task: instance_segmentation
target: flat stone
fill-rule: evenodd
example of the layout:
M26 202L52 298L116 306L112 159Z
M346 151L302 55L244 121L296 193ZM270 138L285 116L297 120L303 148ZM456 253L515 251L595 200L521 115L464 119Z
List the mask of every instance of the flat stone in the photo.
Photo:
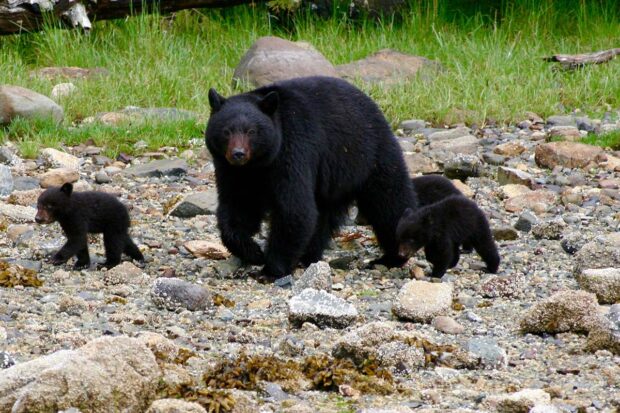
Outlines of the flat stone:
M218 197L217 192L214 188L203 192L198 192L187 195L183 200L178 203L170 213L170 215L182 218L189 218L198 215L212 215L216 213L218 204Z
M464 127L459 127L451 129L437 131L429 134L427 138L429 142L432 142L444 140L451 140L464 137L471 136L471 129L463 126Z
M584 144L572 142L552 142L538 145L535 150L535 161L538 166L552 169L559 165L570 168L585 168L595 165L606 160L606 156L602 148Z
M326 262L320 261L309 265L300 278L296 280L293 286L292 291L294 295L300 294L305 288L310 288L318 290L331 291L332 287L332 274L330 265Z
M210 292L204 287L200 285L191 283L178 278L168 277L162 277L156 279L153 284L151 291L151 299L156 306L174 311L179 308L183 308L192 311L196 311L203 310L209 307L212 301Z
M436 316L441 315L449 310L452 302L452 294L453 288L451 284L445 283L433 283L422 281L413 280L406 283L400 290L396 299L393 309L394 314L400 318L417 322L429 322Z
M14 178L14 191L24 191L36 189L40 189L40 183L39 179L27 176L18 176Z
M58 168L49 170L40 176L40 185L42 188L46 188L54 186L61 186L66 183L73 183L77 182L79 178L79 174L76 169L62 168Z
M298 77L313 76L319 76L339 77L337 70L321 53L308 43L298 42L292 42L278 37L266 36L258 39L243 56L234 71L233 80L237 82L248 83L256 87L263 86L274 82Z
M324 291L309 288L304 290L299 294L292 297L289 302L289 312L288 317L290 322L295 326L299 326L305 322L310 322L322 327L345 328L354 322L358 316L358 311L353 305L338 297Z
M612 304L620 302L620 268L598 268L594 269L584 269L577 277L577 282L581 288L592 293L596 294L599 302L603 304Z
M497 171L497 180L500 185L515 184L523 185L532 188L534 180L532 175L524 171L518 169L500 166Z
M412 178L421 174L426 174L437 173L441 170L437 163L429 157L421 153L405 153L404 156L405 162L409 172L410 177Z
M166 159L164 160L158 160L152 161L146 164L129 167L123 171L126 175L138 177L152 177L175 176L187 175L188 167L186 161L181 159Z
M525 389L518 392L502 395L489 396L484 402L485 405L490 407L495 411L505 413L529 413L537 405L549 404L551 401L551 397L548 393L541 389Z
M118 265L108 270L103 273L102 278L103 282L107 285L119 285L126 284L135 283L142 277L143 271L138 267L132 263L127 261L124 261Z
M406 132L415 132L425 128L427 123L423 120L413 119L415 120L406 120L400 123L402 124L398 127L402 129Z
M4 124L8 124L16 117L28 119L51 118L57 122L61 122L64 115L63 109L52 100L45 96L23 87L7 85L0 85L0 116L0 125Z
M33 222L36 214L36 209L28 206L13 205L0 202L0 216L4 216L8 218L13 221L20 222Z
M207 413L206 409L199 404L194 402L190 402L178 399L160 399L153 402L150 407L146 411L146 413Z
M501 241L516 240L519 236L517 232L513 227L507 226L502 226L500 227L496 227L492 228L492 232L494 240Z
M508 356L505 350L500 347L495 340L488 338L480 338L476 337L470 339L465 343L464 350L469 353L471 358L478 361L480 366L485 369L497 369L506 368L508 365Z
M564 220L560 217L556 217L556 218L549 220L539 222L533 225L532 230L532 234L535 238L539 239L558 240L562 237L563 232L567 226Z
M596 296L594 294L584 291L565 290L557 293L537 303L525 312L520 321L520 328L525 333L541 334L545 333L552 334L569 332L578 333L586 333L596 325L600 323L598 315L598 304Z
M41 156L43 160L44 160L48 167L57 168L61 168L78 170L80 166L80 159L70 154L51 148L46 148L41 151Z
M497 154L510 157L515 157L526 151L526 148L522 142L516 141L512 141L497 145L493 150L494 153Z
M464 332L464 327L452 318L445 316L436 316L432 321L432 326L439 331L448 334L460 334Z
M420 70L424 68L435 70L441 66L436 62L423 57L406 54L390 49L384 49L376 52L366 58L337 66L338 74L342 77L354 81L358 79L368 83L380 83L386 85L392 85L415 77Z
M559 197L554 192L547 190L537 190L507 199L504 204L505 209L509 212L519 213L526 209L528 209L538 213L544 213L557 203Z
M183 243L184 247L193 255L198 258L205 258L217 260L221 260L230 257L230 253L225 246L218 242L203 240L193 240Z
M431 150L436 151L443 151L455 153L471 154L475 154L479 147L479 143L477 138L472 135L467 135L462 137L451 139L445 139L436 141L432 141L429 146Z
M520 184L505 184L507 185L502 185L499 189L500 194L502 199L508 199L522 195L527 194L533 192L530 188L524 185Z

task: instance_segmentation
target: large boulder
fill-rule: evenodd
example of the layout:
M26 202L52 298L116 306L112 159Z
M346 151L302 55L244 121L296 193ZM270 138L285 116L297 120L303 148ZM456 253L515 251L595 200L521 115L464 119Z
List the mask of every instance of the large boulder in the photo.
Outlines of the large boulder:
M16 117L22 117L27 119L44 118L51 118L58 122L62 121L64 115L61 107L49 98L33 91L22 87L9 85L0 85L0 124L8 124Z
M538 145L535 150L535 161L538 166L552 169L559 165L570 168L586 168L595 165L606 160L605 154L602 148L580 143L561 141L563 142L553 142Z
M77 406L83 411L93 413L102 412L121 411L129 413L145 411L155 397L158 384L161 377L161 372L154 355L145 344L138 340L124 336L97 338L76 350L63 350L4 370L0 376L0 412L24 413L29 412L55 412Z
M338 77L338 73L334 67L322 54L309 44L290 41L276 37L266 36L258 39L245 54L234 71L233 80L248 83L256 87L263 86L278 81L299 77L319 75L325 76Z

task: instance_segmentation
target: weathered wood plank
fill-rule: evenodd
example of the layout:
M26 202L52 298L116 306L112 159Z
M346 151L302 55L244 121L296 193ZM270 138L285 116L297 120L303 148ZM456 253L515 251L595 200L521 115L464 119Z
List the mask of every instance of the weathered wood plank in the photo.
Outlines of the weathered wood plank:
M620 47L608 50L601 51L585 54L574 54L576 55L558 54L543 59L549 61L558 62L562 64L565 68L572 69L583 66L587 64L599 64L607 62L613 59L615 56L620 54Z

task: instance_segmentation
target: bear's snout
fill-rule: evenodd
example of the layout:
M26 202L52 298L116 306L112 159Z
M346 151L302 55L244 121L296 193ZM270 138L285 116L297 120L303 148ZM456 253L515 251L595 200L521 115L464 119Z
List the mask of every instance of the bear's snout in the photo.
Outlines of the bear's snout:
M230 137L226 153L226 158L230 164L240 166L246 164L250 159L251 150L250 145L250 141L249 137L245 134L235 134Z

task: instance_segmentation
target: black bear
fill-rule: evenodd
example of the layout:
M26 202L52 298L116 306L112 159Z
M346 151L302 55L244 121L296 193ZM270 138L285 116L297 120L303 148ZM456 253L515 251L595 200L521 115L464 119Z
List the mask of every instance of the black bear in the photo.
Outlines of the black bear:
M433 175L423 175L412 178L412 183L415 191L418 197L419 207L422 207L439 201L451 195L463 195L449 179L441 175L431 174Z
M405 261L399 254L395 235L398 221L407 207L416 207L417 201L400 148L387 121L374 101L358 89L344 80L326 77L305 77L280 82L227 98L220 96L213 88L209 92L211 114L205 134L206 144L213 157L219 200L217 219L223 243L232 253L248 263L259 265L264 264L263 275L271 280L289 274L298 262L307 265L321 259L324 249L354 200L371 224L385 255L374 263L400 267ZM252 237L257 231L269 212L270 230L266 252L262 251Z
M478 207L476 203L463 196L450 196L438 202L420 208L416 211L407 209L399 222L397 229L397 236L401 256L408 257L424 246L426 258L433 266L432 277L442 277L448 268L455 267L459 259L459 245L465 243L471 245L479 254L486 263L488 271L493 273L497 272L500 260L485 214Z
M64 263L74 256L78 257L73 269L85 268L90 266L90 260L87 237L87 233L103 233L106 258L104 266L108 268L112 268L120 263L123 252L137 261L144 261L143 255L128 234L130 219L126 207L115 197L106 193L91 191L74 193L72 184L66 183L60 187L50 187L40 195L37 202L37 212L35 221L41 225L58 221L68 240L60 250L53 255L50 262L56 266Z

